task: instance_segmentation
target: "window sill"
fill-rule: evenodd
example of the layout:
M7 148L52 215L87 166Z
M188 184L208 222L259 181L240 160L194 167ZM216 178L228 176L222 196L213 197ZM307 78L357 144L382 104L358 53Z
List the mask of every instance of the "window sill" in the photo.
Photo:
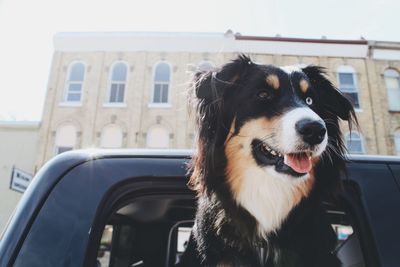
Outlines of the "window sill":
M360 108L354 108L354 111L358 113L358 112L362 112L364 111Z
M400 110L390 110L389 108L388 112L391 113L396 113L394 114L399 113L400 113Z
M60 102L59 105L61 107L81 107L82 105L82 103L80 102Z
M150 108L170 108L173 106L169 103L149 103L148 106Z
M103 107L112 108L126 108L127 106L127 104L125 103L103 103Z

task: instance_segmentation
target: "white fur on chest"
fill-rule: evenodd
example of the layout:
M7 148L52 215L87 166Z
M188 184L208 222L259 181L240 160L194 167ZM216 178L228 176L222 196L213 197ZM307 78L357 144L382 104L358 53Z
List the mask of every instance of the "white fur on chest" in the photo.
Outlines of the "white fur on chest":
M242 178L241 187L236 196L236 201L253 215L259 224L259 229L260 235L264 236L279 229L282 223L287 217L290 212L298 203L300 199L298 191L307 180L307 176L302 178L295 178L280 174L275 171L273 166L262 168L255 166L244 169ZM307 192L302 192L306 194Z

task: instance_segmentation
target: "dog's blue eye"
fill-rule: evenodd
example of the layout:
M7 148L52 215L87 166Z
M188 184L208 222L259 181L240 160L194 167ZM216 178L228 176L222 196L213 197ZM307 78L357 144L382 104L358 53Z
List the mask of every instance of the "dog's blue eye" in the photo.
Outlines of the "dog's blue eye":
M308 105L312 105L313 101L311 97L307 97L306 100L306 104Z

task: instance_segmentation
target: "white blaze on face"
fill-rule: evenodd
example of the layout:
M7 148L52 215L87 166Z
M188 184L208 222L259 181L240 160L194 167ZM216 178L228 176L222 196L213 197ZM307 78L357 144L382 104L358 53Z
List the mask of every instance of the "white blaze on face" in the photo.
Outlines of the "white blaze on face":
M307 107L300 108L296 108L288 112L282 116L281 123L281 133L280 140L277 142L280 144L279 149L284 153L291 153L296 152L296 147L304 143L303 139L299 134L296 129L296 123L303 119L307 119L319 121L323 123L323 121L314 111ZM313 157L318 156L322 154L326 147L328 142L328 137L326 132L324 138L321 143L316 146L316 150L313 152Z

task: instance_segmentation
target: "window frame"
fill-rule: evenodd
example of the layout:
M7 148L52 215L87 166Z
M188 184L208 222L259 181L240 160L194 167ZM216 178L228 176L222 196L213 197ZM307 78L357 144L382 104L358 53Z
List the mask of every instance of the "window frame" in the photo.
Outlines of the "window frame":
M59 105L62 106L82 106L82 105L84 94L83 95L84 89L84 85L86 77L86 73L87 67L84 61L78 60L74 61L73 61L68 65L68 69L64 85L64 91L62 100ZM83 77L82 81L79 82L75 81L71 82L70 79L72 68L77 64L82 64L84 68L83 71ZM70 92L69 88L71 84L79 84L81 85L80 94L80 100L78 101L68 101L68 96Z
M129 71L130 73L129 65L126 61L119 60L115 61L114 61L110 67L109 75L108 76L107 89L106 100L103 105L103 107L127 107L126 100L127 92L129 77ZM124 89L123 100L122 102L112 102L110 101L112 86L114 84L120 85L123 84L125 85ZM116 65L121 63L124 64L126 68L126 74L125 81L113 81L113 72Z
M171 94L172 74L173 70L172 66L168 61L164 60L160 60L153 65L152 74L151 90L149 102L148 107L155 108L168 108L172 107L171 100ZM167 102L154 102L154 98L155 88L156 84L160 84L163 85L167 84L168 86L167 98ZM161 64L167 64L169 68L169 78L168 82L163 81L161 82L156 82L155 78L157 66Z
M400 112L400 106L396 109L390 106L390 102L389 100L390 96L389 94L389 90L397 90L399 93L400 95L400 73L397 69L391 68L386 68L383 73L383 82L385 86L387 96L388 110L388 111L393 112ZM389 88L387 85L387 78L396 78L397 80L397 88ZM397 75L398 76L389 75L385 74L389 71L392 71L396 73ZM400 99L397 100L400 102Z
M345 139L345 145L347 150L349 154L357 154L359 155L366 154L365 143L363 136L360 132L356 131L352 130L354 131L348 132L344 135ZM357 134L359 137L360 142L361 146L361 151L359 152L350 151L348 144L348 140L349 140L351 144L351 141L354 139L350 137L355 134ZM351 139L348 139L349 137Z
M357 97L358 105L358 107L354 106L354 110L357 112L361 112L362 110L362 105L360 97L360 92L358 84L358 76L355 70L352 66L348 65L342 65L337 68L336 77L339 91L343 94L350 93L356 93ZM353 81L354 91L351 91L346 88L345 90L342 90L340 80L340 74L352 74Z

